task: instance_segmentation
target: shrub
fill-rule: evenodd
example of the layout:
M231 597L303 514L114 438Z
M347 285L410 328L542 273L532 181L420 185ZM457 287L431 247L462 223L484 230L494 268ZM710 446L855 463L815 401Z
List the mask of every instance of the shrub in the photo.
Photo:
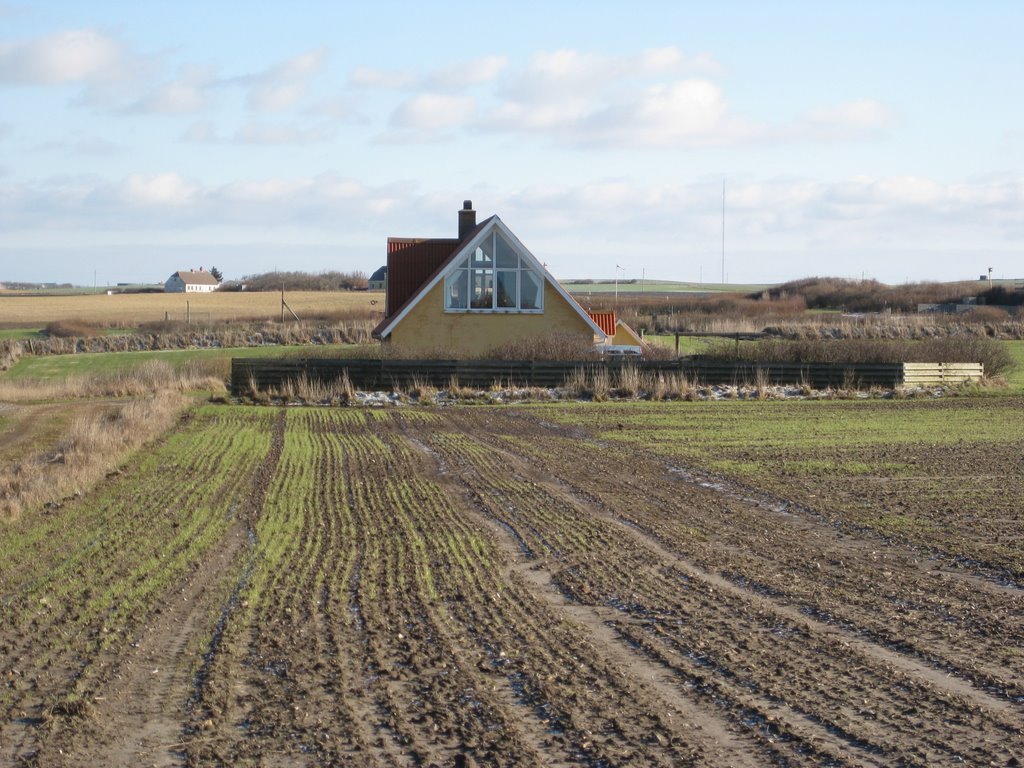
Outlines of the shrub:
M479 356L484 359L529 360L560 360L577 361L599 359L601 354L595 349L591 339L580 334L562 333L548 334L528 337L499 345Z
M50 337L63 338L100 336L102 334L98 329L81 320L62 320L49 323L44 330L45 334Z
M977 336L960 335L934 338L920 341L875 339L803 339L799 340L769 339L740 345L739 357L745 361L767 363L821 363L844 364L874 363L933 362L980 362L984 364L986 376L1001 376L1013 368L1013 360L1005 346L995 341ZM721 360L736 360L737 356L734 342L723 340L710 345L704 356Z

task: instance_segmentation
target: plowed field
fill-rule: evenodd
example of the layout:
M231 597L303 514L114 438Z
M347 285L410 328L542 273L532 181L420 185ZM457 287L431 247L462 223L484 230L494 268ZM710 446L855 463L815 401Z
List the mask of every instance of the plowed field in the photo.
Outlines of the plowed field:
M1017 425L992 464L985 442L959 443L955 455L940 440L920 442L907 482L889 482L871 471L896 459L832 457L847 473L821 472L821 452L811 446L784 473L758 472L737 463L747 444L715 456L697 455L681 434L694 418L693 404L358 410L205 407L156 447L82 498L11 523L0 542L0 765L702 766L857 766L1018 765L1024 758L1024 595L1015 564L1021 549L1021 402L1005 400ZM988 467L971 500L993 499L996 515L950 499L944 506L920 502L929 472L943 489L946 475L978 473ZM889 531L884 526L898 501L902 520L927 507L933 527ZM758 461L772 459L764 442Z

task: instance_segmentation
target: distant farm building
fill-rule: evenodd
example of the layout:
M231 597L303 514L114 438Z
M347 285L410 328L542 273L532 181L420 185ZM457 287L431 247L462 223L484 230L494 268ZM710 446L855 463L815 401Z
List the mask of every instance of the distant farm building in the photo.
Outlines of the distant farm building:
M373 332L375 338L415 349L444 349L462 353L481 353L505 344L551 335L573 335L598 344L607 344L611 336L571 296L496 215L477 224L471 201L466 200L458 215L458 237L450 239L388 238L385 318Z
M171 275L165 283L164 290L171 293L213 292L219 287L218 280L201 266L198 270L178 271Z
M368 279L368 290L385 290L387 273L387 266L385 265L377 269Z

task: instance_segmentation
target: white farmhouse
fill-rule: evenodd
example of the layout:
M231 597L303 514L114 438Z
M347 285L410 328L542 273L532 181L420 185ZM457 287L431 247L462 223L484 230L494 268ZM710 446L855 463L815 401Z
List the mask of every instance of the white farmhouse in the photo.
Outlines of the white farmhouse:
M201 266L199 270L179 271L170 276L165 283L165 292L187 293L200 292L211 292L217 289L219 285L218 280Z

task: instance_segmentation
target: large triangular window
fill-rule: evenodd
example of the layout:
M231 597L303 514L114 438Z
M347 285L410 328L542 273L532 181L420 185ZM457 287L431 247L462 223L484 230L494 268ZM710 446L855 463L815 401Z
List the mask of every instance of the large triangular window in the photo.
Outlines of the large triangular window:
M462 258L445 280L445 309L452 311L542 312L544 279L528 259L521 255L497 230L493 230L469 253Z

